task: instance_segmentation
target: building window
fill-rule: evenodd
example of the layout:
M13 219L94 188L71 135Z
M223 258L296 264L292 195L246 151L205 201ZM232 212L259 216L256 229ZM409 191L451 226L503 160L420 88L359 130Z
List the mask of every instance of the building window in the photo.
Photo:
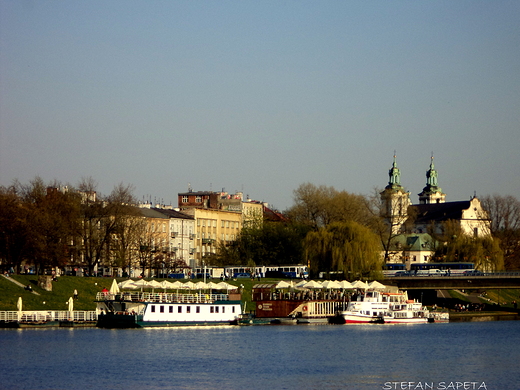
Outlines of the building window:
M474 234L474 237L478 237L478 229L476 226L473 230Z
M196 203L198 203L202 202L202 200L201 196L196 196Z
M182 196L182 203L188 203L188 196Z

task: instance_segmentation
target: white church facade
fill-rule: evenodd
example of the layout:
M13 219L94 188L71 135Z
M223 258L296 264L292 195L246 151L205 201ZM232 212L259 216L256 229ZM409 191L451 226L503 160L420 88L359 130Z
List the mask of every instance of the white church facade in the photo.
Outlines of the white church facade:
M446 195L438 185L438 173L434 166L433 155L431 159L430 166L426 173L427 184L419 195L419 204L412 204L409 193L401 184L400 172L394 155L393 165L389 172L389 183L380 194L382 203L382 213L388 228L389 235L386 241L384 254L386 262L399 263L405 263L408 269L411 263L433 261L433 255L437 244L429 233L441 234L445 225L449 220L457 224L465 235L476 237L486 237L490 235L490 221L486 212L482 207L480 200L475 196L466 201L446 202Z

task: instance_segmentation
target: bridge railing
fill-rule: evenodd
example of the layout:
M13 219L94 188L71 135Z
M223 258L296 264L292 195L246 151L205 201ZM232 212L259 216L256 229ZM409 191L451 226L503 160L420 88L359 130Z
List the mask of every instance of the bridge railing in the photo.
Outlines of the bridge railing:
M438 275L417 275L412 272L409 274L401 276L387 276L384 278L393 279L400 279L408 277L419 278L423 279L424 278L465 278L469 277L474 278L482 277L493 278L516 278L520 277L520 271L496 272L482 272L478 271L473 273L465 275L464 274Z

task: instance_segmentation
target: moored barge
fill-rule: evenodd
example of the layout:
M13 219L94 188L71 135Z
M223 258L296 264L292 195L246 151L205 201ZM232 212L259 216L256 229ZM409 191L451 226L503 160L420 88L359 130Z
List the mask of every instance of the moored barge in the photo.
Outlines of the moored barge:
M99 311L97 326L103 328L132 328L186 326L225 325L236 323L241 313L241 297L239 293L206 294L201 292L193 294L171 293L125 292L116 294L104 292L99 292L96 298L98 313Z

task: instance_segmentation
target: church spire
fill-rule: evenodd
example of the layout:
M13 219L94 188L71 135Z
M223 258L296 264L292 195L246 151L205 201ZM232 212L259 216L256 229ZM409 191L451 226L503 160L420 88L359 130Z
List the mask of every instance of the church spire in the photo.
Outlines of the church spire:
M394 150L393 162L392 167L389 171L389 180L387 188L394 188L392 189L402 188L401 184L400 183L400 171L397 165L396 158L396 154Z
M439 203L444 203L446 194L442 193L442 189L438 185L438 176L437 171L434 166L434 157L432 152L431 161L429 169L426 173L427 182L423 190L419 195L420 204Z
M400 171L397 166L395 150L394 152L392 168L389 171L389 180L388 184L380 194L382 202L381 216L383 217L390 228L391 234L398 234L407 218L407 210L411 203L409 197L410 193L405 190L400 181Z
M432 152L430 167L426 174L427 180L427 186L436 187L437 187L437 172L434 167L434 157Z

